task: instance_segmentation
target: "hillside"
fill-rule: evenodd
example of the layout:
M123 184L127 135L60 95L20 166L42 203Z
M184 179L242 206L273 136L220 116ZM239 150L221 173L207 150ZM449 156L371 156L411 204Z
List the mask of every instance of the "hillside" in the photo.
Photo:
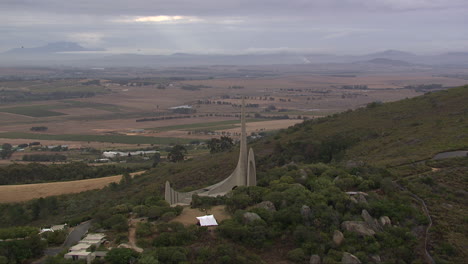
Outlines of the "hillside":
M182 212L180 207L170 208L162 199L164 181L170 180L177 190L188 190L206 186L226 177L235 165L238 151L213 154L178 163L165 163L132 180L128 177L101 190L35 200L20 204L1 204L0 226L35 225L65 221L74 223L93 217L95 230L106 228L109 240L116 244L125 241L128 231L128 216L148 217L148 221L138 224L136 232L139 246L146 249L140 259L157 259L162 263L244 263L308 263L311 257L320 258L323 263L342 263L349 252L365 263L424 263L428 260L424 252L425 232L431 221L424 212L422 200L426 203L433 224L428 233L428 251L436 263L461 263L468 257L467 224L468 158L430 160L436 153L452 150L468 150L468 85L393 103L373 103L364 108L302 123L250 144L255 148L258 171L258 187L238 187L228 197L208 198L195 197L193 207L209 208L215 205L225 205L232 218L222 222L214 234L203 228L191 226L186 227L169 221ZM363 232L356 232L356 226L365 227ZM364 193L346 194L355 191Z
M384 104L376 102L367 105L367 107L315 120L305 122L283 131L275 136L278 151L286 159L295 158L306 162L317 161L331 162L340 159L353 163L389 167L431 158L439 152L462 149L468 149L468 86L462 87L434 93L430 93L410 99ZM302 153L302 157L297 156Z
M373 103L364 108L321 119L305 122L285 130L275 136L275 140L262 145L262 149L270 149L271 153L264 157L270 167L286 163L291 160L308 163L317 161L337 163L351 170L360 170L364 168L384 168L402 188L406 188L426 202L429 212L432 217L433 225L429 232L428 249L438 263L461 263L468 257L468 240L465 235L468 231L466 227L467 212L468 184L466 176L468 172L468 158L453 158L445 160L430 160L438 153L456 150L468 150L468 86L465 86L392 103Z

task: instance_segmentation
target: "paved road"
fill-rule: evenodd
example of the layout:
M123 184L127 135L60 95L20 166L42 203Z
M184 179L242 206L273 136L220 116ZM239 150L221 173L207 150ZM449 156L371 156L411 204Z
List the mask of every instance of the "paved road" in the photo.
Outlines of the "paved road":
M86 232L87 232L91 225L91 221L86 221L75 227L73 231L68 235L65 241L62 245L63 246L50 248L45 249L44 254L46 256L54 256L58 254L66 248L68 248L79 242ZM36 264L41 264L45 261L43 257L40 261L34 262Z
M73 231L69 234L62 247L70 247L80 241L83 236L87 232L91 225L91 221L86 221L75 227Z
M468 151L448 151L450 152L445 152L436 154L432 159L434 160L438 160L442 159L458 157L467 157L468 155Z

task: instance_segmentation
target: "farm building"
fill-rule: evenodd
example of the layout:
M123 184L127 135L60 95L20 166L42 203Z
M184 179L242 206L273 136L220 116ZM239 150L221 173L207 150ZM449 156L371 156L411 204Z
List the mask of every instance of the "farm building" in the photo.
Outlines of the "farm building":
M86 250L92 246L99 247L105 240L105 235L100 233L93 234L89 234L75 245L70 248L68 253L64 255L64 259L81 260L85 260L88 264L92 262L96 257L101 257L105 256L106 252L90 252Z

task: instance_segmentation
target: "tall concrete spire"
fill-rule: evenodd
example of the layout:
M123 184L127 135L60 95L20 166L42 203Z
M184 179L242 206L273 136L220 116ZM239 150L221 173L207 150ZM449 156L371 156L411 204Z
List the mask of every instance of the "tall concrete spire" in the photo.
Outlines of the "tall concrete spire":
M243 96L242 100L241 117L241 129L240 148L239 159L236 167L229 177L222 181L213 185L195 191L183 193L175 191L171 186L169 182L166 182L165 191L165 200L172 205L177 204L190 204L192 195L195 194L202 196L216 196L225 194L238 186L256 186L256 169L253 149L247 150L247 138L245 112L245 100Z

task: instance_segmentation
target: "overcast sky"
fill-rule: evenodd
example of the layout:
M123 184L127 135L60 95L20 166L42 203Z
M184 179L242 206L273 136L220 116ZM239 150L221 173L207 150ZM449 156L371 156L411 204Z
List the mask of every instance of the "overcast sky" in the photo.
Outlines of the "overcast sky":
M104 48L111 52L125 52L153 54L166 54L178 52L223 53L267 52L280 50L304 52L321 52L344 54L361 54L392 49L407 51L420 54L453 51L468 51L468 0L258 0L171 0L167 1L153 0L0 0L0 52L13 48L39 46L58 41L72 41L89 48Z

